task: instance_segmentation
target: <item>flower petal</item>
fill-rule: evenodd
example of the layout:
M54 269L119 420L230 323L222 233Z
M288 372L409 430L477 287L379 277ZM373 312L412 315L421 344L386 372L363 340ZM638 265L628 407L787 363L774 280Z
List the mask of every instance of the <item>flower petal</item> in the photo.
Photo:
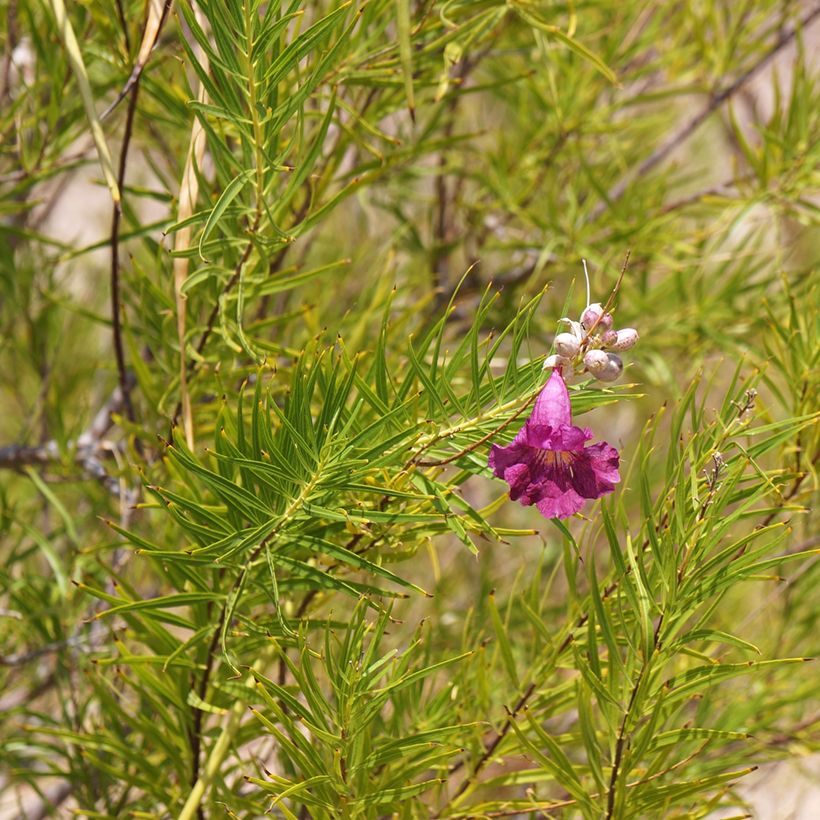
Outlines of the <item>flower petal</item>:
M571 516L578 512L584 505L588 499L581 496L571 487L564 491L561 491L556 487L557 492L547 496L538 501L536 506L541 513L547 518L566 518Z
M510 487L509 496L526 507L535 504L545 517L566 518L578 512L587 501L611 492L619 480L619 455L616 449L604 441L586 446L593 433L588 429L572 426L569 396L560 371L554 370L547 384L539 396L531 415L509 446L492 445L488 462L495 475L506 480Z
M537 398L534 408L529 420L530 423L543 426L548 425L555 427L562 425L571 425L571 407L568 392L562 376L558 369L554 369L546 385Z
M574 465L573 486L579 494L588 499L595 499L614 490L614 485L620 481L619 468L619 453L605 441L590 446L585 449L582 457L577 460Z

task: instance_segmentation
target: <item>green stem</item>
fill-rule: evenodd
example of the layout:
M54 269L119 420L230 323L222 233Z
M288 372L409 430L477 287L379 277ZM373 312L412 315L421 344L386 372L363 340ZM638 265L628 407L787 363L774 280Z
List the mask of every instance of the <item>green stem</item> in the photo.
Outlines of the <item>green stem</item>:
M211 750L202 773L194 785L179 815L177 820L192 820L195 816L204 797L221 767L226 757L241 723L241 719L248 706L244 700L238 699L229 711L227 721L223 727L219 737ZM275 645L270 645L263 652L252 667L252 671L259 671L271 660L278 650ZM252 672L244 681L246 687L250 688L254 686L256 679Z
M120 205L120 192L112 159L99 118L96 112L94 97L90 84L79 44L65 8L64 0L50 0L50 5L56 21L58 32L66 51L67 59L77 82L79 92L85 111L102 170L114 205Z
M255 170L256 182L256 223L260 219L263 207L264 177L264 171L265 159L263 149L263 134L258 109L258 102L254 64L253 59L253 23L252 12L249 2L245 0L244 5L247 49L246 60L246 69L248 77L249 91L249 105L254 137Z

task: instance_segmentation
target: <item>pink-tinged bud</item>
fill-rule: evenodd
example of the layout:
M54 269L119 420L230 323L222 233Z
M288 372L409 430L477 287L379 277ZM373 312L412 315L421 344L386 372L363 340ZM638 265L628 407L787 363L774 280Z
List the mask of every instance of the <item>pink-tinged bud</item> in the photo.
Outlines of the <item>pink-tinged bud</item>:
M601 339L603 346L607 347L611 347L617 340L617 332L613 330L607 330L602 334Z
M596 375L599 380L606 382L613 382L619 378L623 371L623 362L619 357L609 352L607 356L608 361L606 366Z
M633 347L637 342L639 338L638 332L633 328L624 328L616 332L616 337L614 341L607 343L607 346L613 350L620 351L627 350Z
M597 378L609 365L608 353L598 349L588 350L584 357L584 365L589 372Z
M556 335L554 342L556 353L560 356L570 359L574 358L578 354L580 346L578 340L573 333L564 332Z
M585 330L589 331L594 326L598 331L603 332L612 328L613 320L611 314L605 313L601 303L592 303L584 311L581 317L581 323Z

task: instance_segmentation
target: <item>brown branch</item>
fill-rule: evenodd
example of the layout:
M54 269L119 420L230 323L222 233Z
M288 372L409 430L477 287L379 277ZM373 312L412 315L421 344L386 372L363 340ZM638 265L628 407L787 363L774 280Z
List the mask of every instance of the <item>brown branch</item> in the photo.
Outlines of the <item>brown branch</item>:
M629 702L623 716L616 742L616 746L607 797L607 811L604 820L612 820L615 807L616 787L623 760L623 751L627 736L627 726L643 680L649 669L651 660L659 645L660 633L664 620L662 613L653 631L653 640L649 653L646 657L632 689Z
M635 702L643 678L643 674L646 667L643 667L633 687L628 705L622 718L616 742L616 746L607 796L607 807L605 820L611 820L614 812L617 781L622 761L623 750L626 737L626 726Z
M102 440L112 424L112 415L118 413L124 406L122 392L118 386L105 404L97 413L89 426L74 442L74 463L83 473L82 479L93 478L98 480L116 497L127 504L134 501L133 492L123 491L118 480L109 474L103 463L103 459L109 456L114 448L112 444ZM39 445L12 444L0 447L0 469L18 470L28 466L38 466L57 465L62 463L60 445L54 440L49 440ZM129 376L130 383L134 378Z
M116 7L119 20L123 35L126 52L130 54L131 47L127 21L124 11L122 0L115 0Z
M0 655L0 667L16 667L23 666L46 655L58 653L64 649L89 645L94 646L100 634L105 630L101 624L94 624L87 634L78 633L68 638L50 643L24 652L20 652L7 655Z
M512 712L508 710L502 728L496 732L486 745L481 757L471 773L460 785L453 799L465 791L489 761L498 746L511 729L513 720L527 704L536 691L534 682L527 687ZM569 647L572 643L574 633L583 627L589 619L589 613L583 613L578 617L567 635L558 647L555 654L557 660ZM619 588L619 583L616 579L606 587L601 594L601 600L605 601ZM464 767L466 760L462 759L450 767L448 774L451 776ZM641 555L649 548L649 540L647 537L641 547ZM661 526L665 525L668 520L668 513L661 519ZM631 568L627 568L627 573L631 572ZM656 630L660 630L660 621Z
M820 15L819 4L791 29L781 33L767 52L753 65L725 88L712 94L709 100L700 111L687 121L661 145L657 148L635 169L624 176L608 193L605 201L598 204L591 214L591 220L597 219L612 204L621 198L632 183L653 169L689 138L712 114L741 89L765 67L766 67L777 54L794 40L798 32L812 24Z
M433 258L431 267L434 277L434 283L439 299L443 299L449 282L448 271L448 263L449 251L447 247L450 235L452 231L448 217L448 193L446 171L447 160L443 151L438 158L438 170L434 182L436 197L436 211L434 220L433 241ZM445 127L445 139L449 138L452 132L452 117ZM451 108L456 108L453 102Z
M153 13L154 6L152 0L149 0L139 54L131 72L124 86L112 103L100 114L100 121L105 120L139 83L151 52L157 41L167 18L173 0L165 0L162 10L158 18ZM120 18L127 42L128 36L124 16Z
M515 719L525 707L536 690L536 682L532 681L523 693L512 710L508 710L503 727L485 747L484 751L470 774L461 783L451 800L455 800L465 792L489 761L497 748L509 732ZM456 769L452 767L451 773Z
M433 233L432 262L431 266L434 277L434 285L437 290L437 299L446 301L446 294L449 284L449 267L448 262L450 254L449 244L453 234L452 213L449 207L451 203L448 195L447 174L447 156L445 151L441 151L438 160L438 168L434 181L434 186L436 201L436 210L434 216ZM459 95L452 95L446 103L447 113L447 121L444 126L443 139L449 142L455 125L455 113L460 99ZM480 58L472 60L463 59L453 81L462 86L471 71L478 62Z
M199 779L201 750L203 711L197 706L192 706L192 712L193 726L189 734L191 749L191 773L190 784L192 789ZM204 671L197 690L200 701L204 701L206 696L218 644L227 607L223 605L220 615L220 620L215 626L214 632L208 648ZM201 815L201 808L197 814Z
M111 269L110 274L111 308L113 341L120 388L123 404L128 420L134 423L135 415L130 394L130 382L128 378L122 334L120 295L120 263L119 258L120 230L122 215L122 201L115 201L113 206L111 236ZM118 167L117 185L122 197L124 191L128 154L132 137L141 77L151 50L156 42L167 15L172 0L166 0L159 20L153 19L152 6L149 2L143 29L143 41L138 58L126 87L119 99L123 99L126 94L130 95ZM121 5L117 3L127 47L129 43L126 20ZM114 109L111 105L107 113Z
M525 812L544 811L571 806L577 804L578 800L574 798L543 804L533 804L532 806L520 807L514 810L501 810L482 813L482 817L503 817L520 815ZM704 744L685 758L650 776L626 784L626 789L632 789L644 784L661 778L694 760L703 750L706 744ZM600 792L589 795L591 799L597 799L601 797Z
M532 681L524 691L515 706L512 710L507 709L505 719L501 729L496 732L484 747L484 751L471 772L461 783L449 802L451 803L464 793L472 784L491 758L500 744L510 731L513 723L522 710L526 707L529 701L536 692L536 682ZM556 655L556 659L569 647L573 640L573 633L583 626L589 618L589 614L583 614L576 622L572 629L559 646ZM449 775L456 773L466 764L463 758L449 768ZM605 599L618 585L614 584L604 591L602 598Z
M665 215L698 203L709 197L722 196L727 196L733 189L737 189L738 185L752 180L753 175L749 174L739 177L729 179L708 188L683 197L673 201L663 206L660 210L659 215Z
M417 460L419 455L435 443L435 441L431 443L421 450L419 454L411 460L410 465L415 465L424 467L439 466L443 466L448 464L475 450L488 441L496 436L510 425L514 421L524 413L524 411L530 407L540 393L543 388L539 388L517 411L500 425L472 444L453 455L445 459L425 461Z
M110 290L113 341L120 389L127 418L132 422L136 421L130 394L122 334L122 310L120 304L120 264L119 259L120 227L122 215L122 203L120 199L113 204L111 238L110 242L111 250ZM123 197L127 163L127 158L132 136L139 89L139 83L135 83L131 90L122 144L120 153L117 183Z

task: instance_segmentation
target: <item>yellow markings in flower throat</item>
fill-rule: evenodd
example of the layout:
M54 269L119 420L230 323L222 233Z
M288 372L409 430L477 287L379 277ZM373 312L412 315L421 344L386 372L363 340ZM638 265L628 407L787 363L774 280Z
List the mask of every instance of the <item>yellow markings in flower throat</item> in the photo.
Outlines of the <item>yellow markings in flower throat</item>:
M570 451L565 451L545 449L539 449L535 458L536 463L541 466L559 469L567 467L572 470L573 455Z

